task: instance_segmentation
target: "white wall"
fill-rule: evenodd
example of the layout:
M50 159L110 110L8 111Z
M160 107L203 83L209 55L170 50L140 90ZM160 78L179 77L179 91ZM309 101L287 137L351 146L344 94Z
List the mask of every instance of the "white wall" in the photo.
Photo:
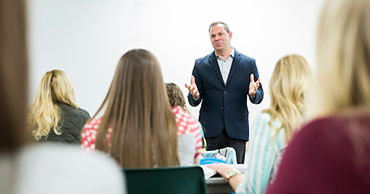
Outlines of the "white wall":
M268 108L270 101L268 87L269 80L276 62L281 57L288 54L296 53L303 55L314 68L315 64L315 44L318 16L321 8L322 0L196 0L152 0L140 1L118 0L28 0L29 10L29 40L31 67L31 79L30 86L31 102L36 92L37 87L42 76L45 72L54 69L61 69L69 75L75 87L78 103L93 115L103 101L113 76L116 65L122 54L133 48L146 48L155 54L160 62L165 82L174 82L182 88L186 96L187 92L184 83L189 82L195 59L202 57L213 51L209 40L208 31L209 24L218 20L228 23L233 32L232 45L239 51L256 59L265 93L264 101L259 105L249 104L251 122L262 109ZM193 108L189 107L193 115L198 116L199 107Z

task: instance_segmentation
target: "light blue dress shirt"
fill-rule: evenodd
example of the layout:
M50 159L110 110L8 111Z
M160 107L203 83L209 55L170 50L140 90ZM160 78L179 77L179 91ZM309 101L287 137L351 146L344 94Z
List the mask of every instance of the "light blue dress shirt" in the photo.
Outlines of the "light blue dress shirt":
M226 60L221 59L216 53L215 51L215 53L221 74L224 81L225 86L226 85L229 74L232 64L234 56L235 50L233 47L232 50L230 54Z

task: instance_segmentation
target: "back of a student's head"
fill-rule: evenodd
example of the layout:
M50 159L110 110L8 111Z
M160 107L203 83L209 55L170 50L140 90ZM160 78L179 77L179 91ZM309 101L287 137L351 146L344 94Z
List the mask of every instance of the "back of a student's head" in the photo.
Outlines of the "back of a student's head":
M108 95L108 102L125 102L139 111L148 110L157 106L162 106L164 96L163 93L165 90L161 70L158 61L152 53L143 49L133 49L124 54L119 61L115 73ZM159 103L150 103L155 101Z
M271 78L269 87L271 99L270 108L264 111L271 114L273 118L277 117L281 120L283 129L285 129L286 141L290 139L294 131L299 128L306 116L306 100L309 86L312 84L312 77L311 70L308 63L305 58L299 55L294 54L288 55L279 59L275 67Z
M184 96L180 88L174 83L166 83L167 94L169 99L170 104L173 108L175 106L179 106L183 109L187 111L188 111L185 104L186 103L185 100Z
M7 0L3 1L0 1L0 89L1 93L0 98L0 128L1 132L0 139L0 151L10 151L19 147L27 141L27 134L25 133L26 123L25 125L26 117L28 68L26 42L25 8L24 1L14 0Z
M317 46L318 72L317 86L319 90L315 102L318 114L337 113L353 108L365 107L369 108L370 104L370 1L366 0L328 0L324 5L321 16L319 26Z
M35 103L38 101L38 103L48 103L50 102L55 104L56 103L60 102L61 103L65 103L74 106L78 106L76 102L76 98L74 88L72 82L68 76L64 71L58 70L51 70L53 71L49 71L44 74L41 80L37 91Z
M60 121L61 112L57 104L58 103L62 103L67 104L74 107L80 107L76 102L76 98L74 88L72 83L70 79L64 71L58 70L53 70L45 73L41 79L39 86L37 90L35 98L29 109L29 120L28 127L31 131L36 140L43 138L47 138L49 133L52 128L55 134L60 135L61 131L59 130L60 126Z
M143 49L133 49L124 54L119 61L108 93L101 107L96 114L106 106L104 114L99 125L95 148L108 152L120 163L122 167L139 167L170 166L178 164L177 151L177 126L167 98L166 90L161 71L158 61L154 55L148 51ZM111 144L107 142L108 129L112 127Z
M276 106L280 108L282 103L286 103L285 106L293 106L300 110L305 110L305 97L310 83L311 85L312 77L311 70L308 63L305 58L301 56L296 54L291 54L293 55L288 55L278 60L274 69L272 76L270 80L269 88L271 99L271 106Z

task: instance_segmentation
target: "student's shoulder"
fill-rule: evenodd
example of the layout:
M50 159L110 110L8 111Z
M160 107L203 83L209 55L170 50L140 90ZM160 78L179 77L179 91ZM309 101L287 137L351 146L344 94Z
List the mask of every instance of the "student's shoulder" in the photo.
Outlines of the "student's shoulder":
M101 121L102 117L98 117L100 118L93 119L86 123L84 127L86 129L97 129L97 128L99 125Z
M196 119L191 115L180 107L178 106L172 107L172 109L175 116L178 127L179 132L182 134L187 133L191 133L198 130L196 129L199 129L199 125Z
M197 123L197 120L190 114L186 111L184 110L179 106L174 106L173 108L172 106L172 111L175 115L176 119L180 119L184 121L184 122L191 123Z
M98 185L107 190L107 192L119 193L124 191L123 178L118 164L111 158L107 155L98 151L90 154L83 153L79 146L72 147L68 146L44 143L37 145L31 145L24 148L19 152L19 164L21 168L22 178L19 183L30 189L27 193L37 193L31 189L42 191L40 192L53 188L58 188L67 190L73 187L75 191L70 191L66 193L76 193L84 191L95 193L93 189L98 189ZM60 187L60 182L63 182L64 187ZM101 178L97 182L96 177ZM110 180L106 181L101 182L101 180ZM39 180L44 180L44 182L40 182Z
M271 115L269 113L265 112L260 112L255 118L255 122L264 123L269 122L271 118Z
M84 109L69 105L70 104L62 103L57 103L57 105L60 109L63 116L66 117L82 117L87 119L90 118L90 114Z

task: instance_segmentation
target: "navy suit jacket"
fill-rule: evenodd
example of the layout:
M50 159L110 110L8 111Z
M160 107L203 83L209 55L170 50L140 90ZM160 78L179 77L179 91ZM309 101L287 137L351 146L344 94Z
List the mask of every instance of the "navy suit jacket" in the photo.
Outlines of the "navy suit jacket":
M224 126L229 137L236 139L245 140L249 140L249 129L247 100L249 91L250 76L253 72L255 81L259 78L257 67L254 59L240 53L235 50L235 53L226 85L224 83L214 51L210 54L202 58L196 60L195 63L192 74L195 78L195 80L200 96L196 101L189 92L188 99L191 106L198 106L202 101L199 117L199 121L204 127L206 132L205 137L209 138L218 136L222 133ZM251 103L258 104L262 101L264 94L261 83L255 97L250 99Z

